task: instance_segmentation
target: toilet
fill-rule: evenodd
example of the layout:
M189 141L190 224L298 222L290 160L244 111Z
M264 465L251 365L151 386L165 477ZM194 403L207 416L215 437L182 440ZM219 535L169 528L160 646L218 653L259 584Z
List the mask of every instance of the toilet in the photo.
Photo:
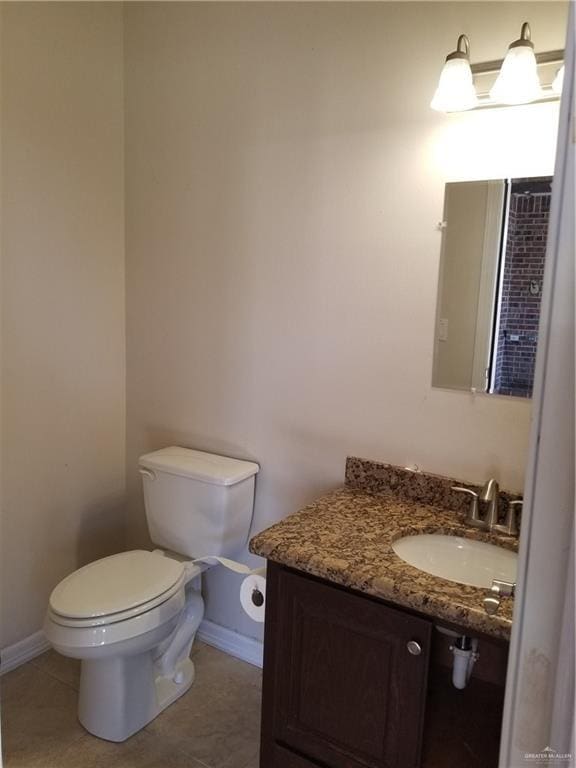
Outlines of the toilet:
M94 561L64 578L51 593L44 628L48 641L60 654L82 660L78 712L80 722L92 735L119 743L138 731L189 689L196 675L190 654L194 638L203 616L204 606L201 594L201 572L210 566L191 563L193 559L212 555L228 557L238 552L249 539L258 464L179 447L169 447L142 456L138 462L143 481L146 516L152 542L162 549L151 551L133 550Z

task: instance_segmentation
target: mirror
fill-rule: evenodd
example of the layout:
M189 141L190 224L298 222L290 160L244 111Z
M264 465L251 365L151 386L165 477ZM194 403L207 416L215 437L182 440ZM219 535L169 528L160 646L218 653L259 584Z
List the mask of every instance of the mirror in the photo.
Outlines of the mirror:
M446 183L442 242L434 351L433 386L438 387L528 398L532 393L551 193L552 177L535 177Z

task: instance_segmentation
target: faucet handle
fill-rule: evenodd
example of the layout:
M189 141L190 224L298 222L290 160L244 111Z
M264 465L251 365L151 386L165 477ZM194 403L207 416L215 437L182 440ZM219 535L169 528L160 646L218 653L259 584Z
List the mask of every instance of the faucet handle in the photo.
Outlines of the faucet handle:
M468 488L464 487L452 486L451 489L453 491L468 494L474 497L478 498L479 494L476 492Z
M479 515L479 494L471 489L463 487L454 486L450 489L456 492L466 494L472 497L470 509L467 517L466 522L472 526L480 528L485 528L486 526L484 522Z
M483 604L486 612L490 615L496 614L499 608L502 597L513 597L515 594L516 584L517 583L494 579L489 593L484 597Z
M523 508L523 500L513 500L508 502L508 510L505 523L507 528L510 535L518 535L518 526L516 521L516 517L515 513L517 509L520 510Z
M502 580L497 579L493 579L491 588L491 592L499 596L506 597L513 597L515 594L516 582L510 582Z
M516 521L516 508L521 508L523 505L523 500L513 500L508 502L508 507L504 524L495 526L495 529L510 536L518 536L518 527Z

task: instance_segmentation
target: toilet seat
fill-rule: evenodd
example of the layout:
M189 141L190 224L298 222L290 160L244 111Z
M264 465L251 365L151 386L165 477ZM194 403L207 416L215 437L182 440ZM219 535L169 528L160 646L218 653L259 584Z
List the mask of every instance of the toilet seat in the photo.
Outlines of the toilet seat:
M62 626L75 627L94 627L126 621L149 611L167 601L184 586L186 574L184 564L155 552L135 550L104 558L81 568L68 576L53 590L48 604L51 621Z
M88 659L112 653L119 655L124 647L133 652L135 648L147 645L147 638L153 636L163 640L174 628L185 605L185 593L183 587L165 601L147 611L122 620L90 625L85 622L69 620L65 623L49 609L44 624L44 631L53 646L61 652L74 658Z

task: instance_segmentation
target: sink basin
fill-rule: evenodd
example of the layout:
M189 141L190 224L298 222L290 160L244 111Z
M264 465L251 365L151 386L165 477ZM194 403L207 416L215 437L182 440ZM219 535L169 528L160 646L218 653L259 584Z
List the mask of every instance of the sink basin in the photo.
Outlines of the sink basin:
M516 582L517 556L515 552L487 543L461 537L436 534L422 534L403 537L391 544L394 552L404 561L424 572L455 582L472 586L490 588L494 579L512 582Z

